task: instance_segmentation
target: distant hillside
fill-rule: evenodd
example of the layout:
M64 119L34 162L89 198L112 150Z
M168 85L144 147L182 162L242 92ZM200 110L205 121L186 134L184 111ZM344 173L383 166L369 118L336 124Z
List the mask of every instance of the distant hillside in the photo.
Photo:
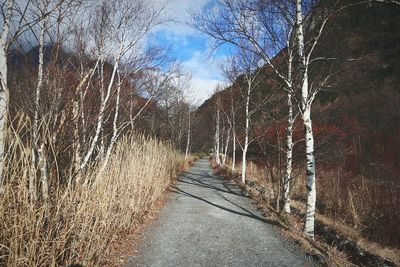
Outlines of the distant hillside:
M373 173L378 172L383 168L387 173L386 178L394 178L400 169L400 151L394 148L400 147L400 17L400 7L378 4L356 6L348 9L332 18L322 39L315 52L315 56L324 56L338 59L332 60L335 76L331 79L330 87L320 92L313 107L313 119L315 124L317 136L317 153L325 155L320 161L328 163L336 162L340 153L334 149L346 150L346 156L341 158L349 168L357 173L368 171ZM195 150L203 150L211 148L213 139L212 133L203 129L213 129L214 125L215 95L201 105L197 111L198 120L197 124L198 128L195 132L194 145ZM268 92L275 90L275 96L271 100L269 110L281 122L273 123L264 116L260 114L253 119L254 127L262 129L270 127L279 127L285 124L284 117L285 111L284 96L273 82L267 82L260 89L261 98ZM234 98L238 101L238 126L243 120L243 111L243 99L237 91ZM224 101L225 110L229 110L230 87L219 93ZM250 155L259 157L261 153L255 142L251 148ZM337 129L333 136L323 136L331 128ZM311 75L321 71L321 67L317 66L311 69ZM301 138L301 125L299 128L298 138ZM326 150L330 153L320 153Z

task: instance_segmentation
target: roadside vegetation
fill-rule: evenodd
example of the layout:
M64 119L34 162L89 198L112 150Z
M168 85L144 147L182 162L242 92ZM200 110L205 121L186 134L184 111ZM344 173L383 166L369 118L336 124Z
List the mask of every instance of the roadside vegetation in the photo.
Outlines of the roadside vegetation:
M344 187L339 178L331 173L320 173L324 179L316 185L323 193L319 196L318 208L316 216L316 240L305 239L301 232L305 212L304 185L299 178L293 183L292 200L292 214L284 214L279 207L279 201L281 186L279 182L279 173L266 167L250 161L247 164L248 181L245 185L240 182L241 175L240 171L232 171L231 164L220 166L213 160L212 165L220 175L228 179L234 179L241 188L249 193L257 202L259 207L264 209L266 216L271 217L281 225L284 234L300 243L307 252L317 254L316 260L331 265L337 266L352 264L361 264L365 266L373 264L387 264L396 266L400 264L399 251L396 247L388 247L378 240L389 240L397 233L391 232L389 236L387 231L392 231L391 218L396 215L387 211L387 205L398 205L396 195L388 193L377 184L369 183L361 178L358 187L354 182L346 194L337 189ZM384 226L379 223L384 216ZM355 210L362 210L363 214L358 214ZM379 238L373 236L377 233L380 233ZM294 169L294 173L302 171ZM365 256L366 252L373 254ZM230 158L227 163L232 163ZM333 210L337 212L328 212Z
M185 164L184 156L169 144L141 136L124 137L118 142L112 155L104 170L96 166L92 166L82 179L82 184L70 185L56 184L52 185L49 198L45 201L43 197L32 203L29 198L27 185L29 178L26 171L29 167L29 149L20 147L17 142L13 143L11 148L21 155L12 165L20 167L12 169L12 178L4 184L2 196L0 200L0 215L2 219L0 223L1 265L14 266L65 266L73 263L91 266L98 264L110 254L110 245L117 237L116 233L134 228L160 197L170 184L184 169Z
M89 266L101 265L112 249L111 243L118 237L118 233L135 228L150 210L170 184L183 170L192 159L191 153L190 113L192 108L184 94L190 87L190 79L178 63L169 58L165 49L148 42L151 30L168 21L163 12L163 7L154 6L146 1L119 0L115 1L45 0L23 1L6 0L1 3L0 53L0 266L66 266L74 263Z

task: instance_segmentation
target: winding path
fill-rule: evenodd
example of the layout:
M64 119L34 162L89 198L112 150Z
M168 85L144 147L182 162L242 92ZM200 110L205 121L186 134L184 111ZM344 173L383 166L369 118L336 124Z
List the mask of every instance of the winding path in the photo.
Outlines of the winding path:
M244 196L238 188L230 181L224 180L213 174L207 159L201 159L196 162L189 171L183 174L178 181L171 189L167 204L161 211L158 218L146 229L138 245L138 255L130 259L126 266L247 266L313 266L299 248L281 236L275 227L267 223L252 204L250 199Z

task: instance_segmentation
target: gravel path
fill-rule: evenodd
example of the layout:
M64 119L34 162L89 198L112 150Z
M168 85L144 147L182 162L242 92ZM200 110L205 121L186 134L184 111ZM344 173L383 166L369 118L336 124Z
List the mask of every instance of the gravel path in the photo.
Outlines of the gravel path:
M302 251L295 245L281 236L275 227L267 223L252 204L250 199L244 196L232 182L218 178L211 169L207 159L201 159L196 162L188 172L181 176L176 186L172 186L167 205L162 209L158 217L145 231L138 245L138 255L130 259L126 266L249 266L312 266Z

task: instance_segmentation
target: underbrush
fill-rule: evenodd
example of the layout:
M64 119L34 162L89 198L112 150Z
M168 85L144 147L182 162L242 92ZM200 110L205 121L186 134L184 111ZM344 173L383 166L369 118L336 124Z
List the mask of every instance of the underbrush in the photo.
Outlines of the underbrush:
M399 223L400 219L400 187L392 182L386 182L381 180L369 179L363 176L355 177L349 177L349 175L340 175L344 172L338 172L320 171L318 182L318 196L320 204L318 207L319 212L330 218L334 219L351 226L364 237L385 246L400 247L400 227Z
M400 264L399 250L400 242L400 227L398 223L400 219L400 187L392 183L368 179L364 177L351 177L338 170L334 172L319 169L317 181L317 220L335 230L343 237L356 242L361 248L394 262ZM249 162L247 168L247 180L249 184L254 183L258 186L262 187L263 193L268 199L270 207L276 209L279 192L282 188L279 171L261 165ZM295 208L299 209L300 215L305 213L305 179L301 175L304 169L298 167L293 170L292 190L291 195L294 200ZM285 221L292 224L290 228L301 230L303 226L301 218L291 218L284 216ZM220 174L224 176L240 176L240 169L233 172L228 166L219 169Z
M60 183L53 183L50 189L50 196L46 203L41 197L35 201L30 200L28 191L29 169L30 160L29 149L17 148L19 157L11 159L9 166L15 166L10 169L0 199L0 265L15 266L64 266L75 263L90 266L97 264L108 255L110 244L115 237L114 233L133 227L160 197L170 184L183 170L185 166L184 157L172 148L169 144L142 137L123 138L116 146L113 154L105 169L94 166L82 177L83 183L73 183L68 186Z

